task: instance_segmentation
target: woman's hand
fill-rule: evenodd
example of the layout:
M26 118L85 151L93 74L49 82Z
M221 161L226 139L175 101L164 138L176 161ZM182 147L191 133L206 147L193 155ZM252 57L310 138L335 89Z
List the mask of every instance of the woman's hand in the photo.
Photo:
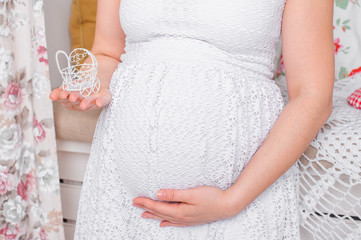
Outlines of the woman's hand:
M111 100L111 95L108 88L101 88L98 93L92 94L84 98L79 92L73 92L69 93L68 91L62 89L62 85L61 87L55 89L50 93L49 98L54 101L59 100L65 108L69 110L80 111L85 111L97 109L101 108L109 104Z
M124 53L125 41L126 36L120 24L119 17L119 11L114 11L114 9L119 9L120 5L120 0L111 1L103 0L97 0L97 17L94 41L91 51L98 61L98 66L97 77L100 81L101 88L99 92L84 98L77 92L68 93L67 91L63 91L61 87L53 90L49 96L51 100L59 100L66 109L78 111L84 111L102 108L111 102L111 95L109 91L109 87L111 80L113 74L120 62L120 56Z
M230 197L228 191L224 191L216 187L210 186L202 186L184 190L166 189L162 189L157 192L157 197L160 201L153 200L145 197L138 197L133 199L133 206L139 207L146 210L142 215L143 218L150 218L160 220L160 227L171 226L188 226L202 224L219 220L232 217L238 213L232 206ZM162 201L171 201L173 203L163 202Z

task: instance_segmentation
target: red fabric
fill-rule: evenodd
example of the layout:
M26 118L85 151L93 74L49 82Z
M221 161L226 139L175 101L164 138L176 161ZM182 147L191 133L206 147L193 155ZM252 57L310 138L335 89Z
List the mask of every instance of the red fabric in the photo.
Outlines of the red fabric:
M353 106L359 109L361 109L361 88L358 89L347 98L348 103Z
M349 77L354 75L358 73L361 73L361 67L360 67L356 69L355 69L350 72Z

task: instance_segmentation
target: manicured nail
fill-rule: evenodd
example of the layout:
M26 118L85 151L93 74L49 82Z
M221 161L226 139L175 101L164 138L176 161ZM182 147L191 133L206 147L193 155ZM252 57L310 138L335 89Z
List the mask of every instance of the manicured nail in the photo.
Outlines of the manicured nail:
M164 191L158 191L156 195L157 195L158 198L165 198L166 196L166 192Z
M136 207L140 207L140 205L135 203L131 204Z

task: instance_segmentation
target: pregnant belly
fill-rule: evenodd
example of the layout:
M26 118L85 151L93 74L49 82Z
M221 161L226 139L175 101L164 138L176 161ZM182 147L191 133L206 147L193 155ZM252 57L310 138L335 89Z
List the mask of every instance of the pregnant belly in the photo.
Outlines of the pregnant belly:
M116 139L114 143L114 155L125 187L129 193L135 196L144 196L155 198L155 192L161 188L183 189L203 185L211 185L226 189L231 185L264 139L275 117L268 112L277 108L266 109L257 101L265 101L251 93L256 84L242 78L238 72L227 72L222 69L198 65L174 64L139 64L120 67L113 76L111 86L112 102L109 106ZM264 117L273 116L273 120ZM264 87L264 91L270 91Z

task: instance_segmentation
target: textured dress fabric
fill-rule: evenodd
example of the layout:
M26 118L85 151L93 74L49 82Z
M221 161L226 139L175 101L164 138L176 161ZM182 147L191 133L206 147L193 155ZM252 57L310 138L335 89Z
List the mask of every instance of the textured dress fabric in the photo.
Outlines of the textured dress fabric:
M259 0L255 1L235 0L122 0L120 7L120 23L126 35L125 53L121 57L121 62L112 77L110 85L112 100L102 111L97 124L82 188L75 231L75 239L121 239L208 240L299 239L298 190L298 173L296 163L264 192L240 213L231 218L200 225L184 227L159 227L160 220L141 218L143 209L132 206L132 199L139 196L156 199L156 192L163 188L184 189L204 185L211 185L226 190L235 181L265 139L284 106L284 102L279 88L272 79L276 46L280 40L282 17L285 0Z

